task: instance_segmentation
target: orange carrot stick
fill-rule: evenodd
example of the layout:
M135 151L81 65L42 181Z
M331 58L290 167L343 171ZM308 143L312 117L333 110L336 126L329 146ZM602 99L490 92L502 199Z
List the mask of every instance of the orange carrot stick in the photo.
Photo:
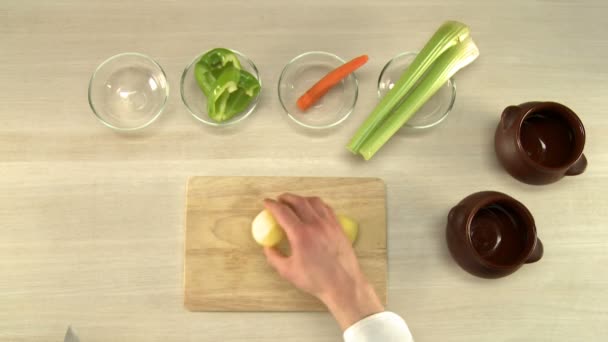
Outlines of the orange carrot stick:
M333 70L326 75L314 85L296 101L298 106L303 112L311 106L329 91L333 87L350 74L363 65L368 61L368 55L363 55L358 57L357 57Z

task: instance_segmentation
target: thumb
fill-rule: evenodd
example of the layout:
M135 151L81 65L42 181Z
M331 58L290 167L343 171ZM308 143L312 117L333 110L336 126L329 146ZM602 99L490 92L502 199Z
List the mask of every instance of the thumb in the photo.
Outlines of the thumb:
M270 247L264 247L264 253L266 257L268 262L283 278L287 278L287 272L290 268L287 266L289 259L282 254L277 249Z

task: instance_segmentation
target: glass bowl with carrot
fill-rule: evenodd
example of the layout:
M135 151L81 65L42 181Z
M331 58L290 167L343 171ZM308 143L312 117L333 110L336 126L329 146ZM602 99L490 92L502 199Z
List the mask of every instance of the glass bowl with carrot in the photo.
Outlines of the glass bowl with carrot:
M357 101L358 93L358 82L354 71L367 62L369 56L363 55L347 62L335 55L327 52L317 51L311 51L300 55L291 60L284 68L280 76L278 84L278 93L280 102L287 115L296 123L304 127L314 129L324 129L337 126L349 117Z

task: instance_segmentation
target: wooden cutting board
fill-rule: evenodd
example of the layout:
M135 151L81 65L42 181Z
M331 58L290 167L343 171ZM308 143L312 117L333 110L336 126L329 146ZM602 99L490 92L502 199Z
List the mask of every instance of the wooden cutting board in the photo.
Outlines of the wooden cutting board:
M189 179L187 193L185 247L185 306L192 311L325 311L324 306L313 297L298 290L278 276L267 263L261 247L255 243L251 235L251 221L263 208L262 199L274 198L285 192L308 196L319 196L331 205L336 212L356 219L360 225L360 234L354 246L362 268L382 300L386 304L387 263L386 246L386 224L385 187L382 180L373 178L241 177L194 177Z

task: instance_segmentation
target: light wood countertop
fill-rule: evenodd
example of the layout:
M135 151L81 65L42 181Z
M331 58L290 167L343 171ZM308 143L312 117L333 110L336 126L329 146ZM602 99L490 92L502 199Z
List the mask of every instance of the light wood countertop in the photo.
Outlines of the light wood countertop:
M0 341L61 341L68 325L74 326L83 341L340 341L341 333L331 317L323 313L190 313L183 306L182 274L185 189L187 178L192 175L337 176L381 177L387 184L389 255L388 309L404 316L418 342L461 341L605 341L608 337L608 126L606 83L608 79L608 3L604 1L479 1L229 1L45 1L21 0L0 3L0 337ZM420 49L437 27L448 18L469 24L482 56L456 77L457 97L454 110L442 125L421 134L400 133L372 161L366 163L351 156L343 146L376 103L376 81L383 64L400 52ZM522 201L533 214L546 251L542 260L502 279L489 281L472 277L457 266L448 253L444 237L447 211L467 194L482 190L500 190ZM503 107L531 100L553 100L566 104L579 114L587 129L587 173L544 187L527 186L513 179L499 166L493 151L493 133ZM352 117L327 135L312 135L296 130L283 113L276 94L276 83L286 61L308 50L326 50L348 59L367 52L371 61L359 71L359 100ZM218 46L235 48L249 56L259 67L264 87L258 110L234 130L220 131L204 127L190 116L179 97L179 80L184 67L200 52ZM152 126L136 135L117 134L97 122L87 104L87 85L92 72L106 57L125 51L138 51L154 57L167 72L171 96L165 114Z

